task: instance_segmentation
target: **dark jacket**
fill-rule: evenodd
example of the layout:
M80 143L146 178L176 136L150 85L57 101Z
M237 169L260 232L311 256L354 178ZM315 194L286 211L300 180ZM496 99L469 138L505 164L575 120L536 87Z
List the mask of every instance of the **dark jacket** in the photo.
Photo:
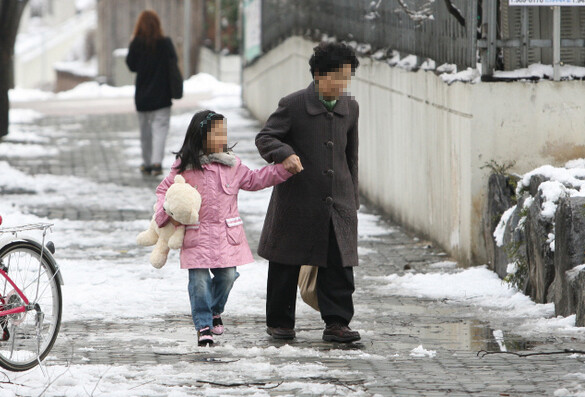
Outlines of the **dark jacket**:
M262 157L269 162L280 163L293 153L299 156L304 170L287 181L274 187L261 236L258 251L259 255L271 261L285 264L326 266L330 224L333 224L336 237L340 248L343 267L358 265L357 246L357 211L359 207L358 184L358 127L359 107L355 100L347 96L341 96L332 112L328 112L316 95L314 82L307 89L296 92L281 99L277 109L270 117L256 138L256 145Z
M178 60L174 47L170 38L166 37L157 41L153 49L148 49L143 38L134 38L130 44L126 62L130 70L137 73L136 78L135 103L137 111L152 111L171 106L172 104L171 99L169 75L169 62Z

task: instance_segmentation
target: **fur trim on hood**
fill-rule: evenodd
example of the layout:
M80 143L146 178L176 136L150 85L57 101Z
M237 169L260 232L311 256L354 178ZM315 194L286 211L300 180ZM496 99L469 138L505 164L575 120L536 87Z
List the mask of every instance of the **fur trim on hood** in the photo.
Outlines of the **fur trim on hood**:
M213 153L208 155L202 154L200 158L201 165L213 163L213 162L222 164L231 167L235 166L237 163L236 157L232 151L227 151L229 152L225 152Z

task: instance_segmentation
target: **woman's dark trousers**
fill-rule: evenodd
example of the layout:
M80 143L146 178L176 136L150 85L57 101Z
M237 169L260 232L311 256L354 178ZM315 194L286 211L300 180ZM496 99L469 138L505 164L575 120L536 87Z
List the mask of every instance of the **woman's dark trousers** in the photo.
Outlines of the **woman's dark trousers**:
M318 271L317 286L318 302L321 316L327 325L334 323L349 324L354 314L352 295L355 289L353 267L343 267L337 242L332 224L330 228L327 262L327 267L320 267ZM295 265L282 264L270 261L268 273L266 310L267 314L267 326L277 328L295 328L295 313L298 276L301 264Z

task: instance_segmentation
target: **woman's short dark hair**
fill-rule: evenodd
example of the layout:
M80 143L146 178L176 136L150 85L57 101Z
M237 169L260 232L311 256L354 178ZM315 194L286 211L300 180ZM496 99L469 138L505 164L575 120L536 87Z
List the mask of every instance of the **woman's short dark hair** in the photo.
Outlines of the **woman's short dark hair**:
M213 120L223 120L225 117L221 114L216 113L210 110L205 110L197 113L193 116L187 130L183 144L180 150L174 153L181 162L176 168L178 173L182 173L189 167L199 170L203 169L200 161L200 157L202 153L206 154L206 149L207 135L211 128Z
M353 49L348 44L333 42L323 42L313 48L313 54L309 61L310 69L312 75L314 78L316 72L317 74L322 75L341 68L346 64L351 64L352 74L360 64Z

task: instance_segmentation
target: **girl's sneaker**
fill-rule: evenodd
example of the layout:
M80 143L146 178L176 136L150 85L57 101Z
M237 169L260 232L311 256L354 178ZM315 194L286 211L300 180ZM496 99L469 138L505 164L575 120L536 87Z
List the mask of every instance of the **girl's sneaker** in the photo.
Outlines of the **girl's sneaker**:
M214 315L213 318L213 327L211 330L212 333L216 335L221 335L223 334L225 329L224 328L222 320L220 315Z
M199 346L203 346L212 345L213 343L213 336L211 333L210 327L207 327L203 328L197 332L198 336L198 344Z

